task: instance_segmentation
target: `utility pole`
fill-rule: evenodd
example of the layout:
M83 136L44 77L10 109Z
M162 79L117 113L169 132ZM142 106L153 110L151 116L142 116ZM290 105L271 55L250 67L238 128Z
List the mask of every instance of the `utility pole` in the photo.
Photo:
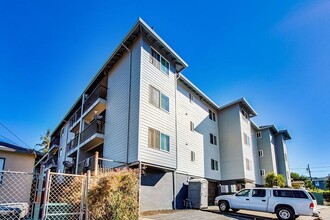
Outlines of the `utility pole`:
M306 169L308 171L311 182L312 180L311 172L310 168L309 163Z

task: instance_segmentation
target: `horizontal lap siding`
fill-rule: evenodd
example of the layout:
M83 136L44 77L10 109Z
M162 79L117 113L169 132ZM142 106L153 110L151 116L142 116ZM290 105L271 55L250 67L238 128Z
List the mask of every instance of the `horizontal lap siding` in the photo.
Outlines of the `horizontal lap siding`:
M139 160L157 165L175 168L176 166L176 151L175 128L175 76L172 65L169 75L167 75L150 63L149 58L151 49L147 42L143 41L143 45L141 53L141 80L140 109L139 152ZM155 129L165 134L170 136L170 152L164 152L156 149L148 148L148 128L150 127ZM169 104L170 110L167 112L149 103L149 88L150 84L164 94L169 98Z
M128 130L128 110L130 104L130 130L129 153L129 162L137 161L138 135L138 115L139 107L140 63L141 39L134 44L133 48L129 48L132 50L132 68L131 91L131 103L129 103L129 88L130 66L130 55L127 51L121 59L110 72L108 78L107 104L106 113L105 135L104 148L104 157L118 161L126 162Z

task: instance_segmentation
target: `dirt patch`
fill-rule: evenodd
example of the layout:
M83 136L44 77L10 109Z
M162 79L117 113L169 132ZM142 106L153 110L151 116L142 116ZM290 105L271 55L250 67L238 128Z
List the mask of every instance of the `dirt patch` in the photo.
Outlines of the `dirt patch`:
M167 214L175 212L178 212L175 210L157 210L153 211L145 211L141 213L141 216L150 216L160 214Z

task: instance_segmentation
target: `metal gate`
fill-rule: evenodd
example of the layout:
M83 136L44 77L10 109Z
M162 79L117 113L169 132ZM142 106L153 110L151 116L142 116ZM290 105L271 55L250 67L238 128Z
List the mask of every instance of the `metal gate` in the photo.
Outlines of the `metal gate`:
M45 190L43 201L44 205L42 215L42 219L49 220L82 220L84 217L84 207L86 195L85 196L86 178L88 178L84 175L78 175L58 173L53 173L48 171L46 175Z

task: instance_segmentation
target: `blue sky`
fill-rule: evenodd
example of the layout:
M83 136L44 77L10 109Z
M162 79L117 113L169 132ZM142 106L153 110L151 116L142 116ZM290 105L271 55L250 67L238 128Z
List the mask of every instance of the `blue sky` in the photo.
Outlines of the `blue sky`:
M277 1L205 1L201 4L175 1L124 1L0 1L0 121L13 131L31 147L38 143L39 137L48 127L53 130L115 48L140 16L190 65L183 73L196 85L218 104L222 105L244 96L259 114L254 120L259 125L274 124L280 129L288 129L293 138L288 144L289 160L292 168L304 168L310 163L313 176L324 176L330 172L330 148L329 144L330 134L328 127L330 120L330 55L330 1ZM23 144L0 126L0 140L5 137L21 145ZM295 169L301 173L307 175L304 169Z

